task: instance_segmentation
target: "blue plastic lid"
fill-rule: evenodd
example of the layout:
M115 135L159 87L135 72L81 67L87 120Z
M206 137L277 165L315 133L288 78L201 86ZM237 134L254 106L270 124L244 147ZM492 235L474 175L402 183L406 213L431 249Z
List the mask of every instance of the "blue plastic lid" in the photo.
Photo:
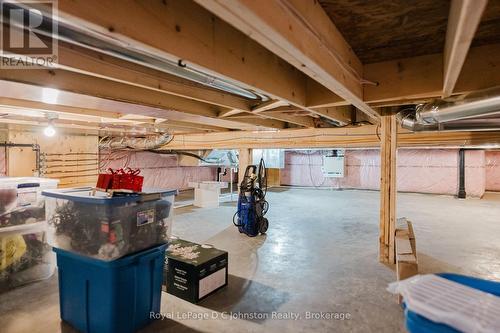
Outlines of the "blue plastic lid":
M111 268L125 266L129 265L138 260L141 260L141 258L155 256L162 254L162 260L164 260L164 254L166 249L168 245L167 243L162 243L152 247L133 253L127 255L113 260L108 261L86 256L82 255L58 248L53 247L52 250L58 255L66 257L73 260L77 260L83 263L97 265L102 267Z
M128 195L113 197L107 197L104 192L95 191L96 196L91 195L94 189L91 187L84 187L80 188L72 188L64 189L46 190L42 191L42 195L48 197L68 200L76 202L100 205L114 205L142 201L147 201L156 200L151 196L158 195L158 200L162 197L174 195L178 195L178 190L166 189L167 190L151 189L145 189L140 193L132 193Z

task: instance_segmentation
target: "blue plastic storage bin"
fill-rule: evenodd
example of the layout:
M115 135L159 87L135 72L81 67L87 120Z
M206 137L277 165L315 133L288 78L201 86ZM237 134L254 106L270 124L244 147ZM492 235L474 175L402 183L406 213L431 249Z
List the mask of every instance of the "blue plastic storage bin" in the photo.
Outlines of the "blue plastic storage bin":
M134 332L151 322L150 312L160 313L161 291L166 243L113 261L104 261L82 256L64 250L53 248L57 255L57 262L59 278L60 310L61 319L67 322L80 331L87 333L128 333Z
M447 325L441 323L437 323L426 318L412 311L406 310L406 326L409 332L414 333L459 333L461 332ZM457 283L459 283L500 297L500 282L495 282L476 278L457 274L445 273L437 274L437 275Z

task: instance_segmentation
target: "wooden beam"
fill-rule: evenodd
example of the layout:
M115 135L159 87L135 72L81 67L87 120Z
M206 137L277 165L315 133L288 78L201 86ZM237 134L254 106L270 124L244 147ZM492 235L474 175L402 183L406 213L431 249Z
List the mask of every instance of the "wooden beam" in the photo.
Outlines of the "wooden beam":
M249 110L241 110L234 109L220 112L219 115L220 118L226 117L233 116L237 114L244 113L245 111L249 111L252 113L257 113L268 110L276 108L284 105L288 105L288 103L283 101L277 100L271 100L264 102L253 107Z
M183 121L167 120L167 121L160 123L157 125L159 128L166 127L166 128L170 127L174 127L188 129L193 129L207 131L213 132L220 131L227 131L227 129L219 127L201 124L192 123Z
M246 110L250 110L250 103L248 100L204 86L188 80L154 69L146 67L98 52L73 45L60 42L58 49L58 60L57 67L66 70L99 77L144 88L167 93L178 96L208 103L228 108Z
M270 100L268 101L263 103L256 106L252 108L251 112L254 113L258 113L269 110L274 109L278 107L284 106L288 105L288 103L283 101L277 100Z
M259 117L255 118L246 118L248 119L240 118L224 118L228 120L233 120L242 123L255 126L261 126L263 130L264 129L283 129L287 127L286 123L278 119L272 118L263 119L262 117Z
M381 135L380 151L381 165L380 204L380 221L379 242L380 246L379 257L380 262L393 264L395 260L394 244L395 234L396 195L397 191L396 184L396 165L397 143L397 126L396 117L394 116L381 116Z
M118 112L103 111L95 109L76 107L67 106L63 105L49 104L36 101L23 100L17 99L12 98L0 97L0 105L10 106L18 108L25 108L38 110L42 111L53 112L58 112L72 114L95 116L107 118L114 118L118 119L123 115Z
M318 2L295 0L288 1L276 0L269 1L261 0L235 0L231 1L217 0L195 0L202 6L206 8L261 44L333 92L375 119L379 115L363 101L359 70L361 66L359 61Z
M120 100L116 100L93 96L91 92L97 92L99 96L103 96L111 97L104 94L107 90L113 94L119 94L114 96L121 98L127 94L121 95L119 91L112 91L113 84L103 79L93 78L86 84L80 84L83 82L70 82L71 85L75 85L80 93L76 93L71 91L59 90L57 100L54 104L50 104L44 100L44 86L54 87L53 85L57 80L51 81L51 77L46 77L45 70L30 70L25 74L23 70L17 69L8 72L9 79L18 79L32 84L20 83L8 80L0 80L0 98L5 98L4 101L13 100L27 101L45 104L43 110L50 110L52 105L56 105L55 111L60 107L86 108L95 109L104 112L144 115L156 118L169 119L209 125L214 126L232 129L256 130L263 127L256 125L216 118L195 114L191 114L169 109L164 106L154 107L131 103ZM148 95L146 94L141 95L139 89L131 86L127 86L127 92L129 88L133 90L132 94L147 99ZM83 94L81 88L83 87L91 87L86 91L89 95ZM5 72L0 70L0 77ZM96 80L104 80L97 83ZM150 104L154 99L148 101ZM72 79L77 79L73 75Z
M74 26L79 29L87 29L123 43L138 52L144 52L177 62L181 60L189 68L196 68L277 98L305 106L305 75L277 56L192 1L178 0L161 1L157 0L123 0L118 2L113 0L76 0L74 1L61 1L58 5L59 17L66 23Z
M354 108L350 105L345 106L340 106L326 107L318 108L314 109L315 113L324 117L328 119L333 120L339 123L339 125L348 125L351 121L351 110ZM373 119L367 116L368 118Z
M313 109L315 108L336 106L350 104L342 98L332 92L317 82L309 78L306 83L306 106Z
M58 69L42 70L20 69L12 70L0 69L0 79L38 85L46 87L109 99L116 100L159 108L171 109L183 112L210 117L216 117L221 108L216 106L172 95L157 92L147 89L143 89L126 84L95 77Z
M247 166L252 164L252 149L245 148L241 148L240 150L239 148L239 153L238 174L238 185L241 184L244 178L245 173ZM238 187L238 192L239 190L239 185Z
M485 8L488 0L452 0L450 8L444 53L444 70L443 97L449 97L452 93L461 71L471 44Z
M379 147L379 140L377 136L377 126L361 126L356 127L301 129L289 129L277 131L235 131L220 133L209 133L202 135L175 136L172 142L163 148L167 149L203 149L226 148L234 149L237 148L342 148L365 147Z
M442 96L443 82L443 54L434 54L364 65L364 79L377 82L378 86L364 85L364 97L366 102L373 103L407 99L407 100L438 97ZM466 59L454 90L454 94L459 94L500 85L500 48L500 44L494 44L471 48Z
M306 112L332 120L336 122L340 125L346 125L351 122L351 118L350 114L353 107L350 105L344 105L346 106L323 107L319 107L314 109L304 108L299 108L292 106L284 106L273 109L265 112L265 114L271 114L277 112L282 113L280 112L301 111ZM370 118L366 115L365 113L365 117Z
M148 106L158 109L157 118L166 118L166 115L162 115L161 109L174 110L204 117L217 118L220 107L176 96L140 88L126 84L95 77L58 69L50 70L0 70L0 79L39 85L77 93L130 103ZM284 128L284 124L278 124L276 127L273 122L268 122L264 121L257 125L267 128ZM228 128L239 129L249 128L245 125L239 125L234 123ZM224 123L226 120L220 119L220 123Z
M279 120L293 124L309 128L314 128L315 126L313 118L309 117L310 116L303 117L299 116L289 115L283 112L280 113L276 112L266 113L268 112L260 112L259 115L266 118L274 119Z
M220 112L219 111L218 117L221 118L232 116L238 114L245 112L244 110L238 109L227 109L229 110L224 110Z
M236 131L208 133L201 135L177 135L165 149L189 150L194 149L212 149L216 148L227 149L250 148L362 148L380 148L380 128L375 125L366 125L366 126L331 128L299 129L288 129L277 131ZM398 127L397 147L402 148L427 147L446 148L471 147L485 145L489 147L500 146L500 131L480 132L441 132L413 133Z

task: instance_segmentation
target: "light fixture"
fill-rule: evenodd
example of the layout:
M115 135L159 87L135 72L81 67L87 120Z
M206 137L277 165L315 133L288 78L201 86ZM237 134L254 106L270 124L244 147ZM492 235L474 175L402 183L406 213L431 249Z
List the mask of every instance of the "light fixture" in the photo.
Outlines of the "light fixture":
M59 93L59 90L51 88L43 88L42 91L42 101L43 103L52 104L56 104L57 102L58 97Z
M52 137L56 134L56 130L54 124L54 120L58 118L59 117L55 114L51 113L47 113L48 124L47 125L44 129L44 135L48 137Z
M56 133L56 131L53 125L49 123L47 127L45 127L44 131L44 135L48 137L53 137Z

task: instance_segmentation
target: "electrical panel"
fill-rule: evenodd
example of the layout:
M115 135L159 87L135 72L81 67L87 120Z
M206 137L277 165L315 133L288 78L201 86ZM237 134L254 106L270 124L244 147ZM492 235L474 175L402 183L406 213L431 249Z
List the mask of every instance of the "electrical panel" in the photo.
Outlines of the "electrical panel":
M323 160L322 171L324 177L333 178L340 178L344 177L345 167L345 159L343 150L337 150L326 156L323 156Z

